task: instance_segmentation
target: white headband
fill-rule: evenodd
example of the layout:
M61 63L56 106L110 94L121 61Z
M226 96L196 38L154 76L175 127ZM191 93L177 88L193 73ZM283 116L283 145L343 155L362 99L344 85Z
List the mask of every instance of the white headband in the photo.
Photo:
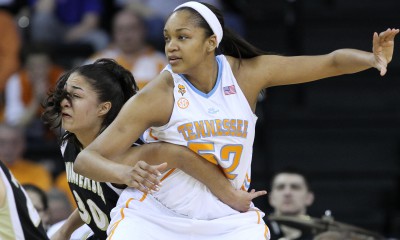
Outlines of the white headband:
M216 16L209 8L202 4L198 2L192 1L181 4L173 10L175 11L184 7L188 7L193 9L197 11L205 20L208 24L216 36L217 40L217 48L223 37L223 30L221 25L217 17Z

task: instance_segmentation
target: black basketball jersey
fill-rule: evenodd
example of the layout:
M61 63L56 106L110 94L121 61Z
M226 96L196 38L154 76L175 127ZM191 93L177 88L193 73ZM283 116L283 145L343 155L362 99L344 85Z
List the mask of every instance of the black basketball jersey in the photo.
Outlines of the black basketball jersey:
M5 186L6 192L6 198L3 206L0 210L0 239L9 240L7 239L30 240L39 240L48 239L47 235L42 225L42 222L39 215L25 191L19 183L4 164L0 160L0 177Z
M67 179L70 189L73 194L78 207L81 218L93 231L97 239L106 239L107 235L106 231L110 222L110 212L115 206L119 197L119 196L123 189L119 189L113 186L112 184L104 182L98 182L78 174L73 171L73 165L77 156L80 151L73 142L68 142L66 145L62 146L63 158L65 162ZM136 145L140 145L141 141L138 141Z

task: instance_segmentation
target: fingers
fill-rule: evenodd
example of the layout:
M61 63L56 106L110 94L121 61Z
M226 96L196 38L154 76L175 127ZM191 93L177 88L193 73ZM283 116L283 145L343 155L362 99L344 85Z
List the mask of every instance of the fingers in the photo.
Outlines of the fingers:
M167 162L163 163L159 165L155 166L157 171L161 172L165 171L167 167L167 163L165 163Z
M150 165L143 161L139 161L132 170L131 177L132 178L131 182L132 183L128 186L136 188L141 191L147 193L150 191L158 191L161 185L161 184L158 178L161 174L160 171L164 171L168 164L164 163L159 165Z
M267 191L263 190L259 191L257 191L254 189L253 189L250 191L251 199L255 199L256 198L267 194Z
M383 76L386 74L387 70L387 68L385 67L381 67L380 71L380 75Z

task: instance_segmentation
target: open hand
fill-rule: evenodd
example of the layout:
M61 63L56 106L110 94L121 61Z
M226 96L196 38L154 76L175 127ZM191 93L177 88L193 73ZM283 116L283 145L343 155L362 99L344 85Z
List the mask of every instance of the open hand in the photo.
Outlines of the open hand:
M143 161L138 161L133 168L128 169L127 177L125 177L127 180L126 185L137 189L147 194L150 191L158 191L160 187L160 182L158 178L165 169L166 171L167 163L163 163L159 165L150 165Z
M373 51L375 63L374 61L374 67L378 69L380 71L380 75L383 76L386 74L387 70L387 66L388 64L392 59L394 47L394 40L395 36L399 33L399 29L392 29L388 28L386 31L382 32L378 35L379 34L375 32L373 36Z

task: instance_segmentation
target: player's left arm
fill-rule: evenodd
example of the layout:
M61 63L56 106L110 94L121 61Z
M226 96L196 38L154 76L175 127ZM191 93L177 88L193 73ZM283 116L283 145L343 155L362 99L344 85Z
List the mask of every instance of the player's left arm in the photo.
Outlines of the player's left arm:
M266 194L266 191L255 191L247 192L235 189L219 167L194 152L186 147L168 143L151 143L129 149L124 155L122 162L127 165L133 166L137 163L139 159L146 162L147 164L158 165L166 162L169 168L178 168L206 185L214 195L220 199L220 200L234 209L243 212L248 210L252 199ZM143 180L145 181L149 177L147 172L143 171ZM136 171L134 175L139 175Z
M311 56L291 56L291 57L275 55L264 55L257 57L243 60L243 66L236 71L236 75L239 75L239 79L241 86L245 84L244 88L253 88L252 94L257 96L260 90L273 86L295 84L308 82L339 75L359 72L371 68L375 68L380 71L380 75L385 75L387 71L387 66L392 59L394 48L394 42L395 36L399 33L399 29L388 29L378 34L374 32L372 42L372 52L363 51L354 49L339 49L327 54ZM230 61L232 66L233 61L231 57Z

